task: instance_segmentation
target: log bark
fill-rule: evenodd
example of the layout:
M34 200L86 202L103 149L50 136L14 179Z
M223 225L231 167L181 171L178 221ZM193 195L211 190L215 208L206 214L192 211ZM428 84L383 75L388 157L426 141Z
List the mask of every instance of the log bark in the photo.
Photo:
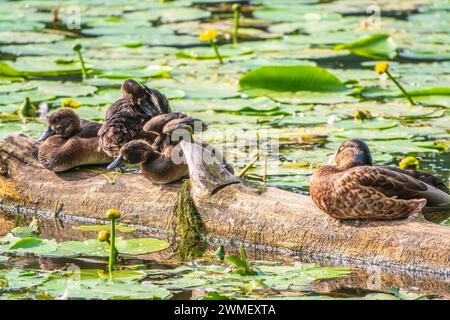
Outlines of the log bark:
M304 255L341 260L358 264L373 264L403 270L414 270L450 276L450 228L429 222L410 219L389 221L352 221L340 222L320 212L314 205L309 197L273 188L258 191L239 182L233 177L212 166L213 170L199 162L198 145L182 145L190 168L193 198L210 237L214 240L231 244L243 242L251 248L293 255ZM0 141L0 199L3 206L13 205L29 209L25 212L42 212L49 215L54 211L61 211L60 217L72 218L89 218L99 222L108 208L114 208L122 212L122 223L143 227L162 235L168 233L167 227L172 219L180 185L176 183L163 186L153 185L141 175L129 173L121 175L113 185L95 169L84 168L62 173L53 173L43 168L36 159L37 143L24 135L14 134Z

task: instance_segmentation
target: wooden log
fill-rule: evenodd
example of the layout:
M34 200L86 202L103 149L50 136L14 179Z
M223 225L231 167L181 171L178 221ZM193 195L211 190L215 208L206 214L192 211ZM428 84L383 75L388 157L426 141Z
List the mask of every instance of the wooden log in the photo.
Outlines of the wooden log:
M190 170L193 199L207 229L208 235L214 240L230 243L241 242L254 249L294 255L306 255L336 259L353 263L378 265L403 270L414 270L450 276L450 228L425 221L411 219L388 221L352 221L340 222L320 212L308 197L270 187L260 192L241 183L217 164L203 165L200 145L181 142ZM24 135L14 134L0 141L0 198L2 205L15 205L25 208L51 213L56 208L62 212L60 216L89 218L101 220L107 208L115 208L123 213L122 223L144 227L162 235L168 232L167 225L171 221L180 185L174 184L163 186L153 185L140 174L123 174L114 185L98 172L88 168L78 169L62 173L53 173L43 168L36 159L37 143Z

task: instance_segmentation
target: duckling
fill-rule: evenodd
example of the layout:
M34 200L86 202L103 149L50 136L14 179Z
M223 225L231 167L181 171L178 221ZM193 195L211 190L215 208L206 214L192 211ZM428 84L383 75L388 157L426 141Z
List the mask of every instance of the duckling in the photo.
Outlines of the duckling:
M120 149L119 156L106 168L110 170L121 167L124 163L135 164L140 164L141 171L144 176L153 183L158 184L166 184L180 180L189 175L189 171L186 160L184 160L182 150L178 146L179 140L171 140L172 134L175 130L186 130L180 133L181 140L188 136L189 141L193 141L191 136L194 131L199 130L206 130L207 126L199 120L188 117L184 114L180 113L173 113L165 115L159 115L148 122L143 129L157 136L152 144L147 141L141 139L128 142ZM203 148L208 147L214 157L222 161L228 170L233 173L232 167L227 163L219 152L206 144L203 144Z
M48 120L48 128L38 141L42 142L38 150L38 158L41 164L46 168L55 172L61 172L80 165L97 164L104 164L109 162L113 159L103 152L98 150L99 139L97 135L100 128L101 124L80 119L76 113L70 109L63 108L56 111L51 114Z
M180 112L172 112L174 113L160 115L156 116L146 123L143 129L150 134L154 134L156 137L154 140L152 147L157 150L159 150L170 145L177 145L180 141L185 139L189 141L194 142L192 134L205 131L209 128L204 122L199 119L195 119ZM234 170L232 166L217 149L205 142L201 143L203 148L211 152L212 155L221 162L230 173L234 173Z
M149 140L153 137L142 130L144 124L154 116L160 114L170 113L171 111L169 104L165 96L157 90L151 89L132 80L130 79L123 82L121 89L123 97L111 105L106 112L105 120L98 134L100 138L99 148L111 156L117 155L121 147L128 142L137 139L145 139Z
M182 136L188 136L187 138L191 139L193 133L198 133L207 130L207 125L199 119L194 119L181 112L175 112L167 114L162 114L154 117L144 125L143 130L149 134L155 136L154 141L152 146L157 149L159 149L170 144L177 144ZM172 139L172 134L177 130L187 130L185 131L179 131L180 137L176 137L176 139Z
M435 177L425 173L384 166L372 166L372 159L369 148L363 140L353 139L342 143L330 164L321 166L314 172L310 182L310 192L313 202L324 212L337 219L390 219L403 218L413 215L419 215L425 206L434 207L450 206L450 189Z
M179 163L175 163L172 159L172 152L175 146L171 145L166 146L160 151L154 149L150 143L142 139L140 140L134 140L127 143L120 149L119 156L106 168L110 170L121 167L124 163L135 164L140 164L140 168L143 176L155 184L166 184L180 180L189 175L188 167L184 160Z

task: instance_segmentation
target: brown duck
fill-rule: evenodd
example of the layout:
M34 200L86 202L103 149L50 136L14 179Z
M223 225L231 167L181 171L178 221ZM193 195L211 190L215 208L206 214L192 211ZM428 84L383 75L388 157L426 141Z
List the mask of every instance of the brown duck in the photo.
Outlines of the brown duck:
M144 130L156 136L152 144L142 139L129 142L120 149L119 156L108 167L109 170L121 167L124 163L135 164L140 164L141 171L144 176L153 183L158 184L166 184L180 180L189 175L189 171L181 149L178 145L179 140L171 140L172 134L176 130L181 130L179 137L190 139L192 141L191 134L197 130L206 130L207 126L200 121L187 116L181 113L172 113L157 116L151 120L144 126ZM218 152L213 149L213 155L218 156ZM232 172L232 167L226 164L230 171Z
M384 166L373 166L370 151L366 143L358 139L353 139L343 142L334 157L332 164L319 167L314 173L310 182L310 192L312 200L323 211L334 218L343 219L387 219L404 218L421 212L424 207L450 207L450 189L435 177L427 173Z
M99 164L109 163L113 159L102 151L97 151L98 147L99 139L97 135L102 124L87 121L79 118L73 110L64 108L54 112L50 116L48 122L48 128L39 140L41 143L38 150L38 158L41 164L46 168L55 172L61 172L80 165Z
M208 126L204 122L199 119L195 119L180 112L172 112L174 113L160 115L156 116L146 123L144 127L144 130L155 136L152 147L157 150L160 150L170 145L177 145L182 140L193 142L194 140L192 136L193 134L202 132L207 130ZM233 167L229 164L221 153L217 149L205 142L202 142L202 147L210 151L212 155L220 161L230 173L234 173ZM177 152L182 151L177 149Z
M148 136L146 132L142 130L145 123L156 115L170 113L170 107L165 96L157 90L151 89L131 79L123 82L121 89L123 97L109 107L106 113L105 120L98 134L100 138L99 148L111 156L116 156L123 145L130 141L137 139L144 139L149 140L152 136Z

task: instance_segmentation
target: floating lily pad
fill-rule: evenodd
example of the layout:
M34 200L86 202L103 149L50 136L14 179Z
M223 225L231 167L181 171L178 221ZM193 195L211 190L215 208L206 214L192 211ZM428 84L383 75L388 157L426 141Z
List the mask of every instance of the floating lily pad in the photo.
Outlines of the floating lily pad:
M266 67L261 67L253 70L241 77L239 82L241 89L245 90L254 89L264 89L272 91L294 92L299 91L328 92L341 92L347 90L344 84L332 74L325 69L319 67L307 66L270 66Z
M396 51L397 47L393 39L389 35L385 34L375 34L368 37L364 38L352 43L344 44L336 46L334 50L341 50L345 49L350 50L354 54L374 59L393 59L396 55Z
M7 44L17 44L40 43L44 43L55 42L63 39L65 37L61 35L39 32L15 32L5 31L0 33L0 43Z

